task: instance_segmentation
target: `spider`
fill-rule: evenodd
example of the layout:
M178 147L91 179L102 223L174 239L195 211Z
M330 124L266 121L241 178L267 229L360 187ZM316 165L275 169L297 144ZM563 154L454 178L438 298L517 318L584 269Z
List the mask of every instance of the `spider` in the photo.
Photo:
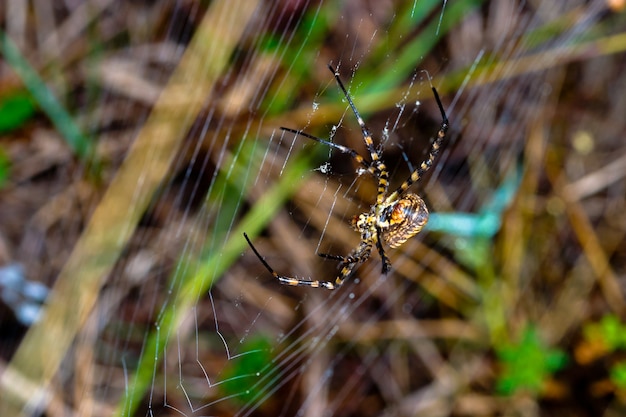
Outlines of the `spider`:
M300 130L281 127L284 131L300 135L331 147L349 155L378 181L376 202L370 207L369 211L354 217L351 222L352 226L361 236L359 245L347 256L319 253L321 257L338 261L340 272L334 281L307 280L280 275L273 269L254 246L245 232L244 236L252 250L264 266L280 283L293 286L306 286L318 288L322 287L331 290L338 288L355 272L356 268L367 261L375 245L382 260L382 273L387 274L391 268L391 264L384 250L383 243L392 248L397 248L420 231L428 221L429 214L425 203L421 197L415 194L406 192L412 184L419 180L432 166L448 130L449 124L446 114L436 89L431 87L442 117L442 122L427 157L396 190L388 194L389 185L387 168L376 150L370 133L339 76L338 71L327 65L347 100L361 129L365 144L371 160L367 161L353 149L316 137Z

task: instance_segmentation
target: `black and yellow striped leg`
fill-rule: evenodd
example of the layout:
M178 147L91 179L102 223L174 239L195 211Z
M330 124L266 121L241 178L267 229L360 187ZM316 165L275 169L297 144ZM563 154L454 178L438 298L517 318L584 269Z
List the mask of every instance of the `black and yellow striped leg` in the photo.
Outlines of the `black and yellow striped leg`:
M421 178L423 174L429 170L432 166L434 161L438 154L449 127L449 122L444 108L437 91L434 87L431 87L437 104L441 113L442 121L436 137L431 146L428 157L410 174L409 178L398 187L395 191L385 198L384 202L389 203L395 200L407 190L410 186Z
M390 271L391 267L391 263L384 250L381 240L378 238L376 240L376 247L378 251L382 261L382 274L386 274ZM377 236L379 237L382 235L381 231L379 227L376 227L377 232Z
M329 64L328 67L347 100L354 114L361 129L368 152L369 152L373 162L378 161L379 157L378 153L375 148L372 138L371 133L365 124L354 103L352 99L340 78L337 70L335 69Z
M300 130L293 129L285 127L279 129L311 139L350 155L351 157L371 174L378 178L377 203L381 205L388 188L388 173L384 164L377 160L374 162L365 161L363 157L357 153L354 149L328 141Z
M340 272L335 281L336 287L341 286L346 279L350 278L358 266L368 260L372 250L372 244L369 242L363 242L348 256L337 255L322 253L318 253L318 256L329 259L335 260L340 262L339 268Z
M335 283L329 281L307 280L300 279L296 277L289 277L280 275L274 271L274 270L260 254L254 246L246 233L244 231L243 235L252 250L264 266L272 275L275 278L282 284L294 286L307 286L315 288L325 288L331 290L338 288L342 284L345 279L343 275L343 268L342 273L336 280ZM351 271L350 272L346 275L350 275Z
M376 171L378 179L377 204L381 204L383 202L385 194L387 193L389 184L388 179L389 175L387 171L384 163L380 160L380 156L375 148L370 130L366 126L364 121L359 113L348 92L340 78L338 72L330 65L328 65L329 70L331 71L350 106L362 131L364 142L372 160L371 164L374 170Z
M308 138L328 146L336 149L342 152L348 154L359 164L369 172L373 175L376 175L376 169L367 161L353 149L342 145L337 144L315 136L300 130L293 129L285 127L280 127L280 129L301 136Z
M341 276L343 282L348 276L342 276L344 267L352 264L351 268L354 268L358 264L365 262L369 257L372 249L371 245L360 245L353 253L353 255L345 256L322 253L318 253L318 256L342 262L342 274ZM382 266L382 273L387 274L391 268L391 263L385 252L380 240L376 239L375 245L381 257L383 265ZM382 235L380 229L377 227L378 236ZM346 271L351 274L352 269Z

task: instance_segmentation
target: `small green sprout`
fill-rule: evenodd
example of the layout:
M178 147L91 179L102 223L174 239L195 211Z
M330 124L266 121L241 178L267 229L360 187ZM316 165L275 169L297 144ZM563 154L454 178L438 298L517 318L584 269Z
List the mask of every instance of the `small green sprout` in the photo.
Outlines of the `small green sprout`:
M585 339L591 342L601 342L608 352L612 352L618 349L626 349L626 325L622 324L617 316L610 314L605 316L597 323L589 324L585 326L583 331Z
M502 371L497 383L497 390L504 395L511 395L520 390L525 390L535 394L540 393L546 380L555 372L563 368L567 362L567 354L557 349L551 349L542 342L536 329L531 326L525 330L520 342L516 344L511 344L496 350L497 354L502 366Z

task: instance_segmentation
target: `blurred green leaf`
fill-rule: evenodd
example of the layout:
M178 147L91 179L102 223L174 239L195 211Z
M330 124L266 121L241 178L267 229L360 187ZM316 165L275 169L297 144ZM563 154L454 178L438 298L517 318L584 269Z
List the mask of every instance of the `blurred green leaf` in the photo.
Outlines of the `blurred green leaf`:
M10 173L10 167L11 165L9 157L4 150L5 149L0 148L0 189L4 187L8 180Z
M620 389L626 389L626 362L619 362L611 368L610 374L610 378L613 383Z
M94 158L93 151L94 144L92 139L83 134L81 130L56 96L22 54L20 50L4 32L0 29L0 52L6 62L15 73L19 76L25 87L30 93L40 109L48 116L57 129L62 135L67 143L78 156L85 159Z
M241 351L245 353L235 358L230 358L228 366L223 375L223 382L219 385L225 395L231 397L242 404L254 398L258 398L267 387L262 384L257 383L263 375L271 372L272 356L272 345L267 337L257 336L246 341L241 347Z
M585 338L590 341L601 341L607 350L611 352L621 348L626 348L626 326L620 321L618 317L612 314L610 314L603 317L600 322L586 325L583 330Z
M35 104L30 95L24 92L16 92L14 94L0 98L0 133L3 133L11 131L20 127L35 114L36 109Z

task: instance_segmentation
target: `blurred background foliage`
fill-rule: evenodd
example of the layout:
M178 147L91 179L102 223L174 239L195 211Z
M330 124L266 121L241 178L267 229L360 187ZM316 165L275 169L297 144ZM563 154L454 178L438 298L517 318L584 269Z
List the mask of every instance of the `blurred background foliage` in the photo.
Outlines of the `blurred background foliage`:
M371 1L181 2L100 0L79 2L9 2L1 6L0 129L0 242L1 410L3 415L292 415L296 414L466 416L617 416L626 414L626 207L626 59L626 15L623 1ZM440 120L430 92L431 83L438 89L451 122L449 137L433 171L414 188L430 204L429 228L397 250L388 250L394 268L386 279L381 274L377 255L345 287L333 293L278 285L252 254L241 234L247 232L273 267L284 274L332 280L336 264L315 256L316 252L348 253L359 242L348 221L371 205L377 187L346 156L277 130L281 126L304 130L364 152L361 133L328 69L329 62L338 69L382 152L395 186L423 159Z

